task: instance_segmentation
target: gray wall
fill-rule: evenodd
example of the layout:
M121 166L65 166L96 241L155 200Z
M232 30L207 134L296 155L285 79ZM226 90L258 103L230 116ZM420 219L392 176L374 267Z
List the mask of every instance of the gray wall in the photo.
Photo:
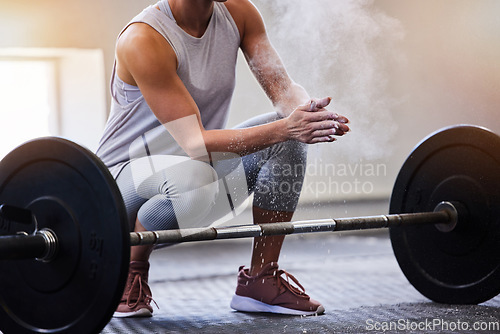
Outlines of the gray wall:
M254 0L264 15L271 39L280 53L292 76L309 90L312 96L331 95L335 101L332 108L352 118L352 132L336 143L310 147L310 170L303 202L339 201L362 198L387 197L400 166L413 147L426 135L442 127L460 123L479 124L500 133L499 107L500 101L500 2L495 0L439 0L407 1L385 0L372 1L294 0ZM105 68L104 81L108 81L113 60L114 44L117 34L133 15L152 2L145 0L28 1L24 0L10 1L0 0L0 47L86 48L103 50ZM270 110L270 106L244 64L239 63L238 82L230 123L234 124L254 114Z

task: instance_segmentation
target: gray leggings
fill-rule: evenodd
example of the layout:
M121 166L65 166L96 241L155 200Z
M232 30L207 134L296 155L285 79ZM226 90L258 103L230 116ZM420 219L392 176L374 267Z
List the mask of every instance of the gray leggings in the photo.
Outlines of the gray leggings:
M215 222L220 223L233 217L238 214L240 205L253 193L253 205L263 209L281 211L294 211L298 202L305 172L307 153L306 145L295 141L287 141L243 157L212 154L212 164L194 160L184 156L162 155L152 155L132 160L122 170L116 180L124 200L131 229L135 226L136 217L147 230L160 230L209 226ZM275 119L277 114L273 113L255 117L241 124L237 128L248 127L266 123Z

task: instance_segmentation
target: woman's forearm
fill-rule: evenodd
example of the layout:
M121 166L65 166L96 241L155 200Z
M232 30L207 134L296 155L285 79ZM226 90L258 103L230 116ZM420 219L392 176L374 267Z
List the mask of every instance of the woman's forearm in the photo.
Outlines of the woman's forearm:
M209 157L209 153L217 152L222 153L234 153L242 156L265 148L274 144L288 140L289 136L286 125L287 119L282 119L266 124L248 128L236 129L206 130L202 127L196 115L190 115L165 124L164 126L190 158L205 160Z
M213 130L207 130L203 132L203 136L204 144L208 152L221 152L234 153L242 156L248 154L258 151L278 143L291 139L286 124L286 119L282 119L268 123L252 127L239 129Z
M344 117L324 109L330 102L330 97L304 104L295 109L291 114L284 118L266 124L240 129L204 130L197 115L191 115L163 124L181 147L191 158L206 160L212 152L227 153L234 153L240 155L244 155L261 150L277 143L289 140L295 140L309 144L334 141L334 136L341 136L350 129L346 124L348 120Z

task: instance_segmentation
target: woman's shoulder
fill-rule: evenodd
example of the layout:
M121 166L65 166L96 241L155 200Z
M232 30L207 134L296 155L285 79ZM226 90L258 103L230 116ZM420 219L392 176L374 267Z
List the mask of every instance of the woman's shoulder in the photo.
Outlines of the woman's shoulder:
M262 18L260 13L255 5L249 0L228 0L223 3L226 7L231 15L242 35L244 34L245 27L248 27L249 24L253 24L257 22L261 22Z

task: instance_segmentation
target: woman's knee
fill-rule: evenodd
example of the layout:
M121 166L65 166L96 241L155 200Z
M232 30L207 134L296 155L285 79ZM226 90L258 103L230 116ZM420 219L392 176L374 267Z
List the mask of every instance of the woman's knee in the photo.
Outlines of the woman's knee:
M301 180L305 177L307 161L307 145L297 141L289 141L279 144L279 146L268 160L263 166L263 170L260 174L263 176L270 173L272 175L266 175L276 179L280 179L284 178L288 181L292 180Z
M282 143L283 149L280 155L280 159L285 159L293 162L300 163L305 163L307 159L308 145L301 142L297 141L290 140Z
M157 230L180 229L196 227L201 227L203 224L203 219L210 211L214 205L218 192L218 183L214 182L185 192L178 193L172 196L167 194L159 194L153 197L144 203L139 210L138 215L138 219L145 228L149 230Z
M143 198L148 199L159 194L163 194L174 195L180 193L184 193L199 188L217 181L217 174L213 168L208 164L200 161L193 160L187 157L173 156L153 156L142 159L131 162L131 172L136 191L139 196Z
M172 166L163 172L164 180L159 188L159 192L172 195L181 194L186 194L190 193L197 194L199 189L205 189L200 193L207 192L211 192L218 189L218 177L216 171L208 164L200 161L192 160L188 160L173 166Z
M202 220L211 210L219 191L217 175L213 168L209 165L199 161L189 160L175 166L170 166L167 174L174 177L165 177L156 185L157 191L156 195L152 197L143 205L139 211L138 218L146 229L165 229L199 227Z
M212 207L218 192L218 182L217 173L209 164L184 157L174 156L151 156L143 159L134 160L128 168L128 188L127 193L133 194L134 203L129 203L130 209L135 211L137 217L143 226L150 230L180 228L192 225L194 221L201 220L202 216Z

